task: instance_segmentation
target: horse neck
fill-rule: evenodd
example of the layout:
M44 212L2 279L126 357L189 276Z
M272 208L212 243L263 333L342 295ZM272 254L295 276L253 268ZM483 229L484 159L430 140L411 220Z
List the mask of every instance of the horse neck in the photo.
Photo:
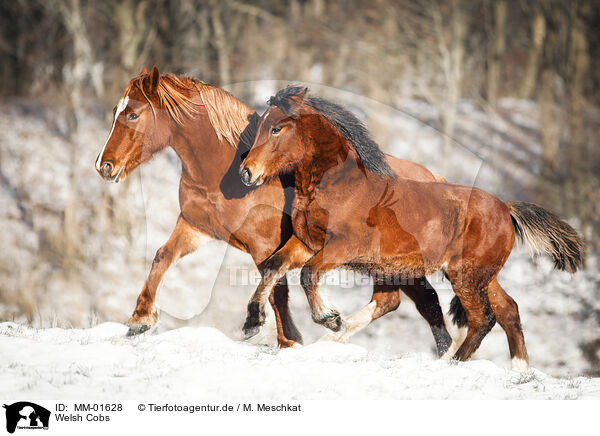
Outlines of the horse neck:
M223 176L227 171L229 165L235 157L236 149L224 139L218 138L205 112L191 120L186 120L184 124L173 128L176 133L173 135L170 145L179 157L182 163L182 176L187 176L196 182L206 186L218 185Z
M312 196L315 186L320 185L326 173L335 179L335 173L348 172L349 168L358 168L363 165L358 160L357 154L340 132L324 117L318 113L317 117L300 118L303 125L298 126L298 131L303 132L301 140L306 147L306 151L303 156L295 171L297 193L302 196L308 195Z

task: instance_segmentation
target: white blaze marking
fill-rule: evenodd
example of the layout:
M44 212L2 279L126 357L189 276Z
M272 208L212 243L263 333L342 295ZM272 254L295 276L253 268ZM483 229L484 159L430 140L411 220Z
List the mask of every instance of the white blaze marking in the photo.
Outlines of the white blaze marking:
M111 137L115 127L117 119L120 113L125 110L128 104L129 98L130 97L126 96L120 100L117 106L112 126L108 137L100 153L97 158L95 165L97 170L100 171L100 164L107 144Z

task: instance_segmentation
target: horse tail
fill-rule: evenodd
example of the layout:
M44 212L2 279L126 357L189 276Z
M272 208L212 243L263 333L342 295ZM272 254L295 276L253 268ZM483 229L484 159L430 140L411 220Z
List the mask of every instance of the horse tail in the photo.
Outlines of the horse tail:
M526 243L533 252L545 252L553 259L555 268L573 273L583 266L585 253L583 240L571 226L553 213L534 204L522 202L507 203L510 209L510 214L516 237L522 242Z
M584 242L574 229L555 214L534 204L522 202L508 202L507 204L510 210L511 220L517 237L521 243L526 243L532 251L539 252L543 251L552 257L555 268L573 273L583 266L585 255ZM452 322L459 327L466 327L468 322L466 312L456 295L451 302L448 314L452 316Z
M468 321L465 309L462 305L459 298L455 295L451 301L450 306L448 313L452 318L452 321L457 327L462 328L466 327L468 325Z

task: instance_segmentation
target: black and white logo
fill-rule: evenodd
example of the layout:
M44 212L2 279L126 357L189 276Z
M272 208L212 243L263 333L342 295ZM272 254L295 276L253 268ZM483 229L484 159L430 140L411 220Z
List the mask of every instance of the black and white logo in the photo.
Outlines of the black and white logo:
M2 406L6 409L6 428L9 433L14 433L16 429L48 429L51 412L45 408L34 403L24 401Z

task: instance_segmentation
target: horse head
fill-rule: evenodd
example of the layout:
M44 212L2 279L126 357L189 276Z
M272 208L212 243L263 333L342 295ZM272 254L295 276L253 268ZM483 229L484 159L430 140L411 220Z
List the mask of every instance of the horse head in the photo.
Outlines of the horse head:
M294 87L287 87L285 96L280 97L281 91L269 100L270 106L261 118L253 144L250 150L241 165L239 171L242 182L248 186L261 185L267 180L295 166L306 153L305 144L300 138L298 124L300 118L298 114L306 98L308 88Z
M160 110L160 100L158 93L161 82L161 75L156 65L150 73L144 68L138 76L132 80L114 109L112 127L108 138L96 160L95 167L98 173L106 180L113 182L118 182L123 179L140 164L150 160L154 153L164 148L168 143L170 129L165 125L166 117L164 112Z

